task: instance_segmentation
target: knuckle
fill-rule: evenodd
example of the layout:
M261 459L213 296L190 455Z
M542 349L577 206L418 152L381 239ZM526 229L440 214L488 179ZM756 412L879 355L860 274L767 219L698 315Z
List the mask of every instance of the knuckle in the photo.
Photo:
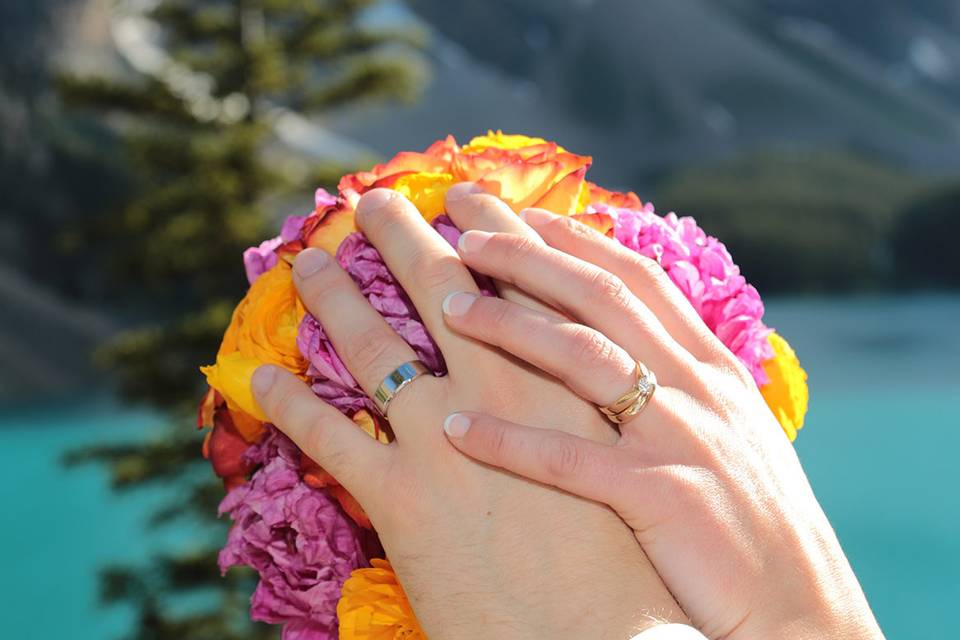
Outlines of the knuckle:
M639 281L639 286L648 291L651 300L666 301L675 307L679 305L689 305L689 302L658 261L649 257L631 252L630 270L635 273L635 281ZM702 321L697 314L698 321ZM688 307L691 312L693 307Z
M397 192L390 189L377 188L365 193L361 200L378 191L388 191L389 199L379 207L369 207L358 205L356 213L358 223L367 234L376 235L388 229L400 217L404 215L404 198Z
M391 352L390 337L383 328L375 327L362 330L351 336L349 340L343 341L343 349L346 363L353 373L364 371L374 373L391 366L390 356ZM393 363L394 366L401 363Z
M522 236L514 236L501 236L500 244L503 258L510 264L516 261L528 260L532 253L538 249L540 246L529 238Z
M592 229L576 220L568 216L562 216L551 221L551 224L562 234L575 241L588 239L592 237Z
M752 374L742 360L734 354L728 349L724 348L725 358L724 362L726 371L733 376L744 386L749 387L757 384Z
M329 471L339 468L339 463L343 461L345 453L336 447L331 431L335 427L329 419L318 417L311 422L306 435L305 449L313 460Z
M455 258L434 250L423 250L414 254L408 264L412 279L426 289L432 291L449 289L454 287L460 276L460 268Z
M278 393L273 405L273 412L277 423L281 425L289 425L293 420L295 416L296 406L300 400L300 390L292 385L284 385Z
M723 344L719 343L716 347L709 362L713 367L715 375L719 374L729 380L731 379L743 385L748 387L756 384L753 376L747 367L739 357Z
M356 286L344 270L326 268L317 273L311 278L297 285L304 288L302 295L314 301L318 307L333 300L346 295L353 295L356 291Z
M614 355L613 345L601 334L584 326L578 326L572 333L571 337L572 343L571 354L578 366L583 366L600 364L606 366Z
M664 279L667 275L661 264L657 261L650 257L634 253L633 256L634 267L640 274L646 280L660 284L665 284Z
M508 452L508 444L507 431L504 425L500 424L495 424L486 429L485 447L491 459L497 461L505 459Z
M504 215L505 204L500 199L489 193L483 192L470 195L462 201L469 205L475 215L495 219Z
M484 330L488 335L509 333L513 334L523 328L519 310L513 303L497 298L481 298L476 306L482 315L480 319Z
M602 270L598 270L588 276L588 289L586 298L594 305L608 305L629 306L631 294L625 283L618 276Z
M546 470L551 478L564 478L573 476L577 474L583 462L583 455L576 443L567 438L553 436L544 439L541 444L540 451L541 459Z

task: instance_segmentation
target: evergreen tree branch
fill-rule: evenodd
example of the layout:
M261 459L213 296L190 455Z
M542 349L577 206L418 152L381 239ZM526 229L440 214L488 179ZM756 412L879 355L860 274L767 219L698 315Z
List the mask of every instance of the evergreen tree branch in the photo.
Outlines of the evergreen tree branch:
M410 102L414 97L412 87L415 83L415 74L408 66L402 62L364 58L351 64L343 73L320 88L307 94L301 103L303 108L308 110L333 109L349 103L371 99L384 100L397 99Z
M131 312L148 315L149 325L123 332L100 349L96 359L114 373L124 397L148 402L169 414L172 424L163 436L149 441L86 447L65 455L65 465L93 463L105 466L117 491L159 486L175 490L175 497L155 507L147 526L188 523L202 530L199 543L158 555L148 562L104 568L101 577L103 602L133 605L138 619L128 637L143 640L255 640L278 637L277 628L250 622L248 608L257 577L251 570L233 569L221 578L215 559L228 523L216 519L223 488L200 455L202 435L195 432L195 411L204 387L197 365L213 360L233 308L247 287L240 259L243 250L272 235L272 208L292 193L311 193L317 184L333 187L344 167L315 166L292 177L276 170L285 151L272 135L266 115L271 107L280 106L312 115L359 100L411 99L416 91L416 69L398 57L387 58L383 51L421 45L419 33L371 32L361 26L363 13L377 0L160 0L147 15L163 34L159 41L177 66L208 77L211 94L200 98L218 105L222 117L228 100L240 109L233 118L213 117L170 87L166 77L139 76L129 79L59 76L58 87L62 101L76 110L110 116L111 131L123 142L114 150L129 176L119 202L103 211L95 230L71 234L71 243L96 257L118 300L128 301Z

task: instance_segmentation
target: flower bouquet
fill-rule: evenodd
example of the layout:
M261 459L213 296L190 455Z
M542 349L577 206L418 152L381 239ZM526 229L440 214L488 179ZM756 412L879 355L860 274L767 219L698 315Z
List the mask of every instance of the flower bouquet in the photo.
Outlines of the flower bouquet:
M290 268L295 255L306 247L319 247L334 255L372 305L436 375L445 372L444 361L412 305L376 250L356 228L353 211L360 196L371 188L391 188L405 195L444 239L455 245L460 232L444 214L444 197L449 186L469 180L506 202L516 212L535 206L573 217L659 263L712 331L745 364L790 441L802 426L807 404L806 376L788 343L763 323L764 306L756 289L747 283L722 243L704 233L692 218L658 214L633 193L613 193L585 180L591 159L541 139L491 132L462 147L450 136L421 152L402 152L383 165L341 178L336 195L318 189L313 213L288 217L278 236L247 250L242 258L251 287L232 315L214 364L202 368L210 388L199 406L198 426L208 429L202 451L228 490L219 510L234 522L218 561L223 571L242 564L257 570L260 580L251 600L252 619L282 625L285 640L412 638L423 636L362 506L332 477L269 423L250 391L251 374L262 364L278 364L302 378L318 396L339 410L373 438L389 443L391 428L342 363L321 326L298 299ZM489 283L479 283L489 293L495 293Z

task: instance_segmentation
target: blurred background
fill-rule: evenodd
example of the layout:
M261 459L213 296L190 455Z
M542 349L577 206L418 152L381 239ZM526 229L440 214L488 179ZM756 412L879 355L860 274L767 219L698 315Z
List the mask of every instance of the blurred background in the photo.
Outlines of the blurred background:
M946 617L960 596L960 508L955 457L960 445L960 259L960 2L949 0L489 0L478 2L435 0L0 0L0 430L5 454L0 476L5 508L0 538L7 557L1 599L8 638L273 638L275 630L246 621L253 576L234 570L223 580L212 561L227 528L214 517L222 493L199 454L201 435L193 429L201 379L195 366L212 360L230 311L245 289L240 252L274 233L284 215L309 211L315 186L333 186L339 175L452 133L462 142L491 128L546 137L596 159L590 178L610 188L634 190L661 210L694 215L708 232L721 238L768 303L767 318L794 345L811 377L811 411L796 447L888 637L948 637L957 624Z

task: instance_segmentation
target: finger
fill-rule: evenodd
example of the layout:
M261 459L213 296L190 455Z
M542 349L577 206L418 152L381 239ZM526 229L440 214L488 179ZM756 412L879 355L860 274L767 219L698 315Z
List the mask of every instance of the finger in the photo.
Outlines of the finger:
M444 301L443 308L448 324L458 332L502 349L563 381L571 390L592 403L602 406L610 405L632 388L636 379L636 363L625 350L594 329L565 319L535 311L510 301L464 293L454 293Z
M461 231L476 230L491 232L505 232L523 236L542 243L541 238L530 226L523 222L509 206L497 197L484 191L474 183L464 182L453 186L445 195L445 209L450 218ZM495 282L499 295L504 298L557 317L562 317L556 311L513 285L497 280Z
M370 486L369 477L388 462L389 449L369 436L336 409L319 399L302 380L280 367L265 364L255 371L251 384L255 398L271 422L296 443L299 448L328 472L363 504L368 493L364 488Z
M341 359L368 396L372 397L384 378L403 363L416 359L415 351L387 324L385 319L371 306L348 274L323 249L311 248L300 252L294 263L294 281L302 301L323 328Z
M637 479L642 473L644 466L638 457L620 448L599 443L560 431L530 427L508 422L485 414L470 412L453 413L445 419L443 428L450 442L463 453L482 462L588 499L607 504L618 511L636 490Z
M630 249L594 229L571 218L557 215L542 209L528 209L521 212L522 219L531 227L552 247L590 263L619 277L626 285L657 317L669 333L691 353L702 360L714 355L718 348L726 349L704 322L686 297L657 262Z
M491 232L506 232L525 236L542 242L539 235L527 224L505 203L495 196L486 192L473 182L463 182L450 188L445 197L445 210L460 230L476 229Z
M458 244L460 255L466 263L477 271L509 282L585 324L597 330L622 347L635 359L649 366L665 384L677 386L691 366L692 357L673 338L649 309L636 298L618 277L591 264L552 248L513 235L470 231L462 235Z
M477 285L455 251L423 218L413 204L400 194L390 189L372 189L361 198L357 206L357 220L367 237L374 244L418 311L424 324L443 354L449 369L453 370L457 364L466 365L473 362L477 355L477 346L451 331L444 323L441 308L442 301L450 292L461 291L480 293Z

